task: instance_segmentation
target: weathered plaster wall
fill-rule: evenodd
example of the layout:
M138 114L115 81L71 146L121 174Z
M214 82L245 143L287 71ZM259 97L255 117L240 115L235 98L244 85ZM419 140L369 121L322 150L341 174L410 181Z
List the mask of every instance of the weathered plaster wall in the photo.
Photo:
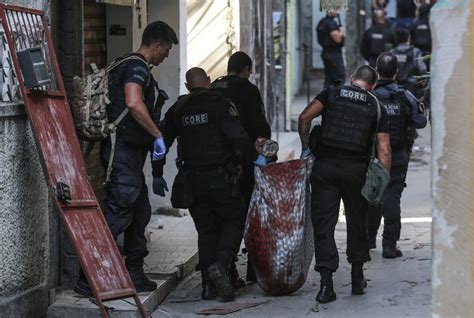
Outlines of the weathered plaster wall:
M432 192L434 200L433 217L433 304L433 317L472 317L474 311L473 240L473 197L472 193L473 167L473 117L472 113L473 101L473 74L472 43L473 21L470 1L462 0L444 0L439 2L432 12L431 24L433 32L434 46L432 93L433 165L432 173L433 177Z
M44 180L35 145L27 119L23 117L8 117L0 118L0 213L0 308L2 308L1 300L4 300L4 305L8 307L7 303L17 297L23 297L23 293L27 293L46 287L49 265L48 203L47 187ZM38 302L30 305L35 308L43 308L47 306L47 292L43 290L43 304Z
M52 274L53 256L55 243L50 240L56 233L57 221L53 216L48 205L48 193L32 133L22 105L15 103L7 104L0 102L0 257L0 317L40 317L45 315L48 304L48 289L56 279L56 274ZM40 9L44 9L49 13L49 1L7 1L3 2Z

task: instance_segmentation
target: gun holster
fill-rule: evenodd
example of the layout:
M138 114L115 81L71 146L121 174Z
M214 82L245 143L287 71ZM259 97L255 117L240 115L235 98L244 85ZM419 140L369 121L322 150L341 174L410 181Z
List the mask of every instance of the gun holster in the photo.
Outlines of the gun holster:
M192 174L190 170L183 167L181 167L178 172L174 180L172 188L171 199L172 206L175 208L180 208L185 209L189 208L193 205L194 201L194 195L192 185Z
M242 174L242 170L241 166L236 164L232 162L228 162L225 166L228 181L231 186L231 193L232 197L236 197L240 195L241 191L240 188L240 181Z

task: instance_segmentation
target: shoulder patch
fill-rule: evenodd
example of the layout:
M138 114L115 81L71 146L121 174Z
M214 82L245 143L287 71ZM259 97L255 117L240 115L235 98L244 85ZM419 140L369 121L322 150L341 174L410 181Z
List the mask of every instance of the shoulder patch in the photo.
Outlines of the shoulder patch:
M230 101L230 105L228 109L229 115L233 117L239 117L239 113L235 105L231 102Z

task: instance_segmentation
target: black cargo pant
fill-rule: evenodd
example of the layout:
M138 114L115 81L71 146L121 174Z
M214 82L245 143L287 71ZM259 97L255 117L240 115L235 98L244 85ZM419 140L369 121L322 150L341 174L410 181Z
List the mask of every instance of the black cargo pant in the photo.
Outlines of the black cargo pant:
M401 223L401 210L400 206L402 193L406 185L405 183L408 166L406 164L401 166L392 166L390 173L390 180L385 193L382 203L379 205L369 207L369 211L367 219L367 223L369 238L374 241L381 222L382 214L384 218L384 228L383 235L384 245L390 244L395 248L396 242L400 239Z
M246 221L247 216L249 207L255 184L254 167L253 163L244 163L243 166L242 176L240 182L240 186L241 192L243 196L244 202L244 207L242 233L244 233L244 228ZM247 269L246 280L251 281L256 281L256 275L253 267L248 257L247 265ZM237 267L234 263L232 267Z
M124 254L126 257L125 262L129 271L140 271L143 267L143 259L149 254L146 246L145 229L151 218L151 208L148 196L148 191L143 173L143 168L148 151L143 147L135 146L124 142L121 138L117 138L115 151L113 159L113 169L111 175L111 180L106 187L106 199L104 208L105 218L115 241L121 233L124 233ZM100 156L101 162L105 172L107 170L111 147L110 137L101 143ZM86 281L85 273L81 269L79 273L79 281Z
M239 249L243 234L242 229L243 215L243 203L242 196L237 192L233 193L226 170L222 167L208 169L192 169L191 172L192 187L194 202L192 206L189 210L194 221L198 236L199 264L201 271L205 272L209 265L217 262L228 269L231 262L237 253Z
M345 79L345 68L343 59L341 51L323 51L321 55L324 67L325 76L324 87L325 89L334 83L334 82L339 81L344 85Z
M148 191L143 173L143 169L146 158L149 151L143 147L127 144L118 137L113 162L113 168L111 176L111 180L106 187L105 217L112 234L115 239L122 233L124 233L124 251L127 267L141 267L143 264L143 259L149 253L146 246L145 229L149 222L151 217L151 208L148 196ZM110 140L103 141L101 149L101 158L105 171L106 171L110 153Z
M370 260L366 223L367 201L362 197L361 192L365 180L368 164L363 160L331 159L319 159L314 164L311 175L311 212L314 234L315 253L316 261L315 270L319 271L324 268L328 269L334 272L338 269L339 257L334 235L336 225L338 221L340 201L343 200L347 225L347 248L346 252L349 263L360 262L365 262Z

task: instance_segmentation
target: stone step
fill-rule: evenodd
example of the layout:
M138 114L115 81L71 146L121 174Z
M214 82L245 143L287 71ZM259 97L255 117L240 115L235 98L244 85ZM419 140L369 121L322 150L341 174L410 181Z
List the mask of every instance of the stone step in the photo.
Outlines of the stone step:
M101 314L94 298L90 298L82 297L70 290L59 292L56 296L56 300L48 309L48 317L53 318L100 318ZM172 290L175 286L169 278L164 280L154 280L158 285L158 289L152 292L140 293L139 296L146 312L151 315L151 314ZM104 303L111 318L132 318L140 317L138 309L133 298L122 299L104 302Z
M148 277L158 284L158 289L152 292L138 294L147 313L151 314L176 286L179 282L194 272L198 261L197 248L197 235L192 219L189 215L181 217L176 217L157 215L153 215L147 228L148 248L150 253L145 260L144 270ZM65 290L56 292L55 301L48 309L48 317L55 318L92 318L101 317L99 309L95 303L95 299L82 297L71 290ZM103 303L108 309L111 318L131 318L140 317L139 313L133 298L127 298Z

